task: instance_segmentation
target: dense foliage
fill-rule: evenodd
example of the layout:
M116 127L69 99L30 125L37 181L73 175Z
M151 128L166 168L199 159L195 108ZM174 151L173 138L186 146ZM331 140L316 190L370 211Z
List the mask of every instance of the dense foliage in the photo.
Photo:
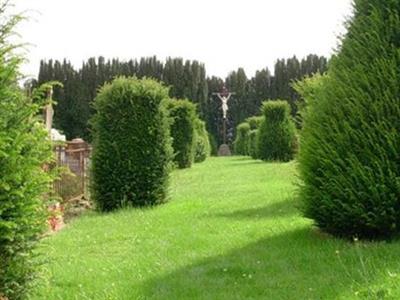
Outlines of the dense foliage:
M257 138L258 140L257 134L258 136L258 130L256 129L252 130L251 129L249 133L248 148L248 155L250 155L253 159L257 159L258 157Z
M248 155L249 141L250 125L246 122L242 122L244 123L239 124L236 131L236 138L234 142L234 153L237 155Z
M196 137L195 125L196 113L196 106L187 100L177 100L173 99L168 102L167 106L171 120L171 129L170 129L172 140L172 145L174 152L174 161L178 168L187 168L191 167L194 157Z
M208 138L210 145L210 151L212 156L217 156L218 154L218 147L217 142L215 138L212 134L208 133Z
M254 160L258 158L257 139L258 130L264 118L263 116L253 116L248 118L247 118L245 122L249 123L250 129L248 136L248 143L247 148L248 146L247 154L251 156Z
M299 99L297 103L297 115L295 116L295 120L297 127L301 128L302 126L303 119L305 116L308 99L319 99L320 97L319 93L323 92L323 85L324 81L328 75L324 74L322 75L317 73L312 76L304 78L301 80L297 81L292 84L293 87L299 95Z
M168 115L162 103L168 96L168 89L157 82L149 79L142 79L121 77L102 87L95 101L96 114L93 119L94 139L94 147L92 159L92 196L100 210L107 211L126 206L137 206L158 204L166 201L166 192L169 175L172 152L170 141Z
M251 130L255 130L259 128L262 122L263 118L263 116L253 116L248 118L244 121L247 122L249 125Z
M197 117L195 120L195 140L194 161L197 163L205 161L207 157L209 157L211 153L211 147L209 139L209 135L206 129L205 122L201 120Z
M39 100L41 95L37 95L35 103L26 97L18 86L18 70L22 60L12 52L13 46L8 41L13 34L13 29L21 18L17 16L7 17L8 5L3 2L0 6L0 298L7 297L11 299L23 299L33 281L36 265L33 259L33 248L45 228L46 223L45 202L44 196L48 194L51 180L51 176L45 170L45 165L51 162L52 152L47 132L37 115L41 110L43 102Z
M135 76L139 78L150 77L164 82L171 87L169 96L181 99L188 98L197 105L201 119L205 121L207 130L219 146L222 142L222 119L221 102L211 93L220 91L224 84L230 89L236 93L229 102L230 108L227 122L228 140L231 144L236 126L250 116L256 115L263 100L279 98L289 100L294 116L297 110L298 95L291 86L291 82L317 72L325 73L328 59L314 55L310 55L300 60L295 57L277 60L272 73L266 68L259 71L249 79L242 68L230 73L227 78L223 79L216 77L206 77L206 70L204 65L196 61L183 60L182 58L169 58L164 62L154 57L142 58L138 60L121 61L117 59L105 60L102 56L97 59L91 58L84 62L81 68L75 69L69 61L50 60L41 62L38 79L39 83L55 80L60 81L65 86L55 90L55 97L58 101L54 117L56 128L63 130L69 139L79 137L90 139L87 121L94 112L90 105L99 87L117 76Z
M299 157L301 177L303 181L300 195L303 203L305 216L312 218L321 229L338 236L372 238L391 237L399 233L400 229L400 88L400 58L399 54L400 42L400 7L398 1L358 0L355 4L355 15L348 25L348 33L344 38L339 52L332 62L327 77L317 91L318 97L309 96L301 142L301 151Z
M275 100L277 101L267 101L263 103L262 110L264 117L258 130L257 141L258 154L257 155L260 159L270 161L270 160L287 161L293 159L294 155L295 129L294 124L290 116L290 109L289 104L285 101Z

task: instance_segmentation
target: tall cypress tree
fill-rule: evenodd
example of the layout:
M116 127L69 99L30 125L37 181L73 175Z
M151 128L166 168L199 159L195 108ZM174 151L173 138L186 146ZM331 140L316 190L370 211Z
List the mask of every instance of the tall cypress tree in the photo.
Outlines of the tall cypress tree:
M38 80L39 84L52 80L58 80L64 84L64 89L56 88L54 97L58 100L58 104L55 108L55 126L67 134L69 139L78 136L90 139L87 121L89 116L93 114L91 103L96 95L99 87L120 75L156 78L171 86L170 97L187 98L196 104L200 117L206 121L207 130L220 142L222 137L220 101L211 94L222 89L223 79L215 77L207 78L205 66L197 61L185 61L181 58L168 58L164 63L153 56L125 61L115 59L107 60L103 57L91 58L84 62L80 69L75 70L68 61L61 62L50 60L41 62ZM319 71L323 73L326 69L326 59L315 55L310 55L299 62L296 57L286 60L282 59L278 61L275 67L275 76L267 68L256 72L254 78L248 78L242 68L230 74L226 79L226 85L237 93L230 101L230 109L228 121L228 127L231 138L236 126L246 118L259 113L259 108L263 100L279 98L287 100L292 106L292 115L296 115L298 96L291 87L291 81Z

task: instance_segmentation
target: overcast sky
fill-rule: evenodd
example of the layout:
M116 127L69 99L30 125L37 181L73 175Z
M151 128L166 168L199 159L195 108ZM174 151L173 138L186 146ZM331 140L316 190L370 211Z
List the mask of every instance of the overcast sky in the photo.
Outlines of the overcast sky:
M295 55L300 58L310 53L329 56L337 44L337 36L343 32L343 22L351 13L351 0L140 0L15 0L16 8L21 11L28 10L32 20L21 25L18 30L25 42L33 43L28 56L30 62L23 66L24 73L37 76L39 61L44 58L69 59L77 68L88 57L101 55L110 58L128 59L156 55L161 59L178 56L187 59L195 59L205 63L208 75L226 76L230 71L243 66L248 76L252 76L255 71L266 66L272 69L274 62L279 58L286 58Z

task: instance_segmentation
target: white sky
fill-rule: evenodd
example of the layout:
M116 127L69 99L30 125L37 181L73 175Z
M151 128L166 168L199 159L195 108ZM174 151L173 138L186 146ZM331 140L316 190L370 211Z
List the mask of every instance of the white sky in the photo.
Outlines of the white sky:
M30 62L22 67L26 75L37 76L40 59L48 58L62 59L66 56L77 68L88 57L101 55L110 58L128 59L156 55L161 59L171 56L198 60L205 63L208 75L226 76L230 71L243 66L249 78L256 70L268 66L271 70L277 58L286 58L295 55L301 58L310 53L329 56L337 44L337 35L343 32L343 22L351 13L351 0L140 0L13 0L19 11L30 10L29 14L33 20L21 25L18 30L24 41L33 44L28 55Z

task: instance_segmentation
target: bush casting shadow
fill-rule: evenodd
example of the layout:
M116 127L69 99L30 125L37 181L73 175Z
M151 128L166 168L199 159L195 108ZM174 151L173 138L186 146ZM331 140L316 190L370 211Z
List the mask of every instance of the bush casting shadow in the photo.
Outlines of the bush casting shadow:
M142 288L144 299L314 299L335 299L357 287L362 284L361 293L370 293L362 289L368 289L374 282L379 272L385 269L385 265L400 267L394 255L395 251L388 249L394 244L374 244L363 246L358 246L321 235L310 228L304 228L267 238L219 256L209 258L166 275L159 276L143 283ZM363 273L360 261L360 256L367 261L367 273ZM340 248L339 255L335 249Z
M296 215L300 214L298 209L293 204L293 199L286 199L288 200L273 203L269 205L265 206L249 208L250 209L238 210L227 213L218 213L213 216L220 217L239 219L254 219L252 218L258 219L269 218L284 217Z
M256 160L249 158L247 159L240 160L236 161L231 162L233 163L227 164L227 166L240 166L253 165L260 164L258 165L265 164L267 163L260 160Z

